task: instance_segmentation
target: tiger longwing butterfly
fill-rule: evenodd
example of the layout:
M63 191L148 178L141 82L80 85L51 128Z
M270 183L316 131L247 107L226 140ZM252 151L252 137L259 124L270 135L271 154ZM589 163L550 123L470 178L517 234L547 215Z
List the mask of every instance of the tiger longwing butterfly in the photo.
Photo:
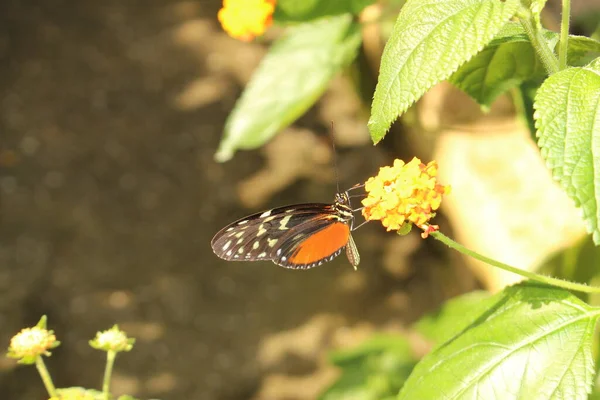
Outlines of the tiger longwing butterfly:
M353 211L350 204L349 191L336 193L334 204L310 203L286 206L251 215L230 224L217 233L210 244L216 256L229 261L249 261L272 260L275 264L292 269L307 269L315 267L332 260L345 248L347 257L354 268L359 264L360 256L351 235L354 219Z

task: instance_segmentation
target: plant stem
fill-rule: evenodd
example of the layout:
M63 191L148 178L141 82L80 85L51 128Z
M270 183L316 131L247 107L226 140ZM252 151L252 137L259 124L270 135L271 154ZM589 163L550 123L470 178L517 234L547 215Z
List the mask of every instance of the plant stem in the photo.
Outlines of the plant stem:
M595 287L538 274L508 265L475 252L465 247L444 235L441 232L437 231L432 233L429 235L445 244L451 248L476 259L509 272L511 272L535 281L554 286L569 290L588 293L600 293L600 287Z
M559 66L558 61L555 55L548 45L541 32L537 28L535 24L533 23L531 13L528 9L527 12L523 12L519 17L520 22L527 34L533 46L540 58L548 74L551 75L559 71Z
M57 397L56 389L53 384L51 377L46 367L41 355L37 356L35 363L37 370L41 377L45 387L50 397Z
M567 66L568 43L569 35L570 11L570 0L562 0L562 11L561 30L559 50L559 70L564 70Z
M107 353L107 360L103 380L102 390L104 399L109 400L110 396L109 388L110 386L110 381L113 367L115 359L117 352L110 350Z

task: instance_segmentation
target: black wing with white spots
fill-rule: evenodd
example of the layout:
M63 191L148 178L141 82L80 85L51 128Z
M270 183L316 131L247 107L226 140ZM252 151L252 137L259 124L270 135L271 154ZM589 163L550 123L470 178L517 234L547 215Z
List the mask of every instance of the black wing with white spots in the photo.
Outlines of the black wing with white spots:
M230 224L217 233L211 242L212 249L217 256L228 261L247 261L270 260L282 265L280 261L283 246L287 249L291 246L296 245L309 235L325 227L338 216L333 204L308 203L282 207L251 215Z

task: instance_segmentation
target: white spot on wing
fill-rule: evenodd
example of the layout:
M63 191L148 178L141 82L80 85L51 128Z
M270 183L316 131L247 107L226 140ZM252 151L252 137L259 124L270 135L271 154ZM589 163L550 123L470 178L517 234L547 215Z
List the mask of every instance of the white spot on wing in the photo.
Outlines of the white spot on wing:
M290 220L292 216L291 215L287 215L287 216L283 218L280 222L279 230L285 230L290 228L287 228L287 224Z
M283 249L278 249L276 253L278 257L281 253L283 251L281 250Z
M260 243L258 240L254 242L252 248L254 250L258 249L260 245Z
M239 232L235 234L236 239L237 238L241 238L243 236L244 232Z
M228 250L230 251L227 251L226 255L229 256L233 255L232 254L232 250Z
M244 247L241 247L238 249L238 253L241 254L244 252Z
M230 227L226 229L225 232L229 232L233 230L234 228L235 227Z
M222 248L223 251L226 251L228 249L232 242L232 240L229 240Z
M275 216L271 216L266 218L265 217L264 222L269 222L276 218Z
M260 218L264 218L270 216L271 214L271 210L270 210L263 212L260 216Z
M261 224L259 227L257 235L257 237L259 237L266 233L267 231L268 230L264 229L264 224Z
M241 244L244 240L244 239L242 236L241 239L240 237L236 243L237 244Z
M267 257L266 256L266 252L263 252L261 253L256 257L261 258Z
M268 245L270 247L274 247L275 245L278 241L278 239L267 239Z
M285 257L281 257L281 261L285 261L284 262L287 260L287 257L283 256Z
M245 220L241 221L237 224L239 225L243 225L249 222L247 221L249 220Z

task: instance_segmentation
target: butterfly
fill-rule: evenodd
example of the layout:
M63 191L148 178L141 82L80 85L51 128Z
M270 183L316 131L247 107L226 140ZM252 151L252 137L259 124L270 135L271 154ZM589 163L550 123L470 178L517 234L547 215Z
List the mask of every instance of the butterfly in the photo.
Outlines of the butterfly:
M282 267L294 269L310 269L332 260L345 249L347 258L356 270L361 259L351 234L354 222L354 211L351 206L349 191L363 185L357 185L346 191L337 193L333 204L317 203L298 204L276 208L248 216L232 223L220 230L211 241L212 249L217 256L227 261L252 261L269 260Z

